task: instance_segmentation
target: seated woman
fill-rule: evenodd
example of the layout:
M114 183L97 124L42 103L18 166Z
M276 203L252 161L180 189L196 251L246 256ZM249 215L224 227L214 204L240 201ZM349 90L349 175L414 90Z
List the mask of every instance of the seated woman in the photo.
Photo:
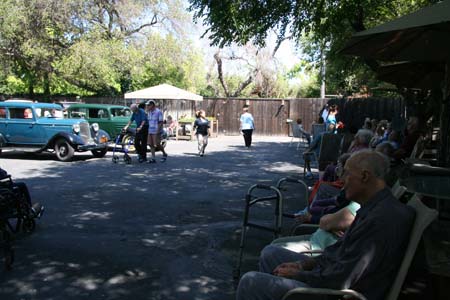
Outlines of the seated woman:
M367 149L373 136L373 132L371 130L367 129L360 129L356 134L353 141L348 150L349 153L353 153L358 151L360 150Z
M172 116L168 115L170 116L167 116L166 125L166 129L169 137L170 136L176 136L176 129L178 125L178 122L172 118Z
M381 120L378 124L375 130L375 133L373 137L370 142L370 147L372 148L374 148L379 144L386 140L385 134L387 125L387 121L385 120Z
M351 201L345 206L335 212L322 217L320 220L319 227L312 235L289 236L276 239L271 243L270 247L280 247L299 253L307 251L311 251L322 250L336 242L339 238L343 236L346 230L350 227L360 206L358 203ZM264 249L261 255L263 260L265 255L267 255L268 249Z
M336 176L336 180L332 182L318 181L314 186L310 196L310 205L296 214L296 219L297 225L305 222L309 223L318 224L321 217L326 214L333 213L345 206L350 202L346 199L342 189L343 183L339 178L341 175L343 167L350 156L350 154L343 154L338 158L338 162L335 170Z
M305 213L300 214L296 215L296 226L297 226L303 223L318 224L323 216L329 214L334 213L346 206L351 202L345 197L345 191L341 190L338 195L330 198L320 199L315 199L310 205Z

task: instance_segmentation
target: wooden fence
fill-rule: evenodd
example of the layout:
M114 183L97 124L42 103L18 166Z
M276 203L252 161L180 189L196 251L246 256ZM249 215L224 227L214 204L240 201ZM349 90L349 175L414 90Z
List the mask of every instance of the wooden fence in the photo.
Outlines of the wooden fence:
M261 135L286 135L290 133L289 126L286 122L289 118L295 122L297 118L302 118L304 127L307 131L311 131L311 125L318 117L321 110L327 102L339 105L339 118L347 128L353 127L360 128L365 118L387 119L392 121L395 128L401 128L404 123L405 100L396 99L374 98L357 98L349 99L345 98L335 99L307 98L292 99L230 98L205 98L200 102L177 100L162 100L157 102L165 113L165 117L172 115L175 119L183 115L192 115L195 110L204 109L208 116L215 116L219 122L219 133L227 135L239 135L239 120L244 104L249 105L249 109L254 117L256 129L254 134ZM129 105L129 101L125 102L124 97L87 97L82 99L85 103L96 103ZM76 101L75 97L54 97L52 101Z
M219 121L219 130L224 134L239 134L239 119L242 109L245 104L249 105L249 111L252 113L255 120L255 134L264 135L285 135L289 134L289 127L286 121L290 118L294 123L298 117L302 119L305 130L311 131L311 124L317 120L325 104L330 103L339 105L339 112L338 119L344 123L347 128L361 128L366 117L378 119L387 119L393 122L395 128L400 128L404 123L404 118L405 104L403 100L397 99L375 98L332 99L312 98L288 99L254 99L236 98L232 99L222 98L204 98L204 101L197 103L196 109L204 109L209 116L215 116Z
M289 126L286 121L291 118L294 122L298 117L302 118L306 130L310 130L310 126L317 117L321 109L328 99L248 99L237 98L233 99L221 98L204 98L203 102L199 104L198 109L204 109L208 115L216 117L219 121L219 125L221 133L233 135L239 133L239 119L244 105L249 105L249 110L252 114L255 120L255 134L264 135L287 135L289 132Z

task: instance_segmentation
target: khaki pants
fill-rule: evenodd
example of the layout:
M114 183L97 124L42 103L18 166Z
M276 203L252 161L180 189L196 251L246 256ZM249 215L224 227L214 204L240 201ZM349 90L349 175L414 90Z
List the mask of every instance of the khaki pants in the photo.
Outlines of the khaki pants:
M198 151L203 154L208 143L208 135L197 134L198 147Z

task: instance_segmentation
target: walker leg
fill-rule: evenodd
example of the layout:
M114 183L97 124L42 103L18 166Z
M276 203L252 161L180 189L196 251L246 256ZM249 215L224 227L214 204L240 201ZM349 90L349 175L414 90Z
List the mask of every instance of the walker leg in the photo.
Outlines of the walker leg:
M233 278L237 280L238 279L240 278L240 272L242 261L245 242L245 237L247 229L248 217L249 213L249 209L251 197L248 193L246 196L246 202L244 214L244 218L243 222L241 235L239 249L238 259L236 267L233 271Z

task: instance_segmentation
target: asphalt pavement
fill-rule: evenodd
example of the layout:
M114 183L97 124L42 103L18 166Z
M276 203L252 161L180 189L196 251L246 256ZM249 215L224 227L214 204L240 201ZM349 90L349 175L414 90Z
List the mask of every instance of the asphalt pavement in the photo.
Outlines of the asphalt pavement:
M170 157L165 163L139 164L133 154L133 164L113 163L111 151L102 159L93 158L89 153L78 153L73 162L60 162L51 154L21 154L4 152L0 158L0 166L8 171L16 181L23 181L28 185L34 202L42 203L46 210L34 233L27 235L18 235L14 243L16 258L12 271L0 270L0 299L9 300L24 299L49 300L92 299L196 299L234 299L235 282L232 275L236 262L246 191L254 183L274 185L281 177L298 175L303 171L300 154L295 145L289 146L290 137L254 137L253 148L244 148L242 136L222 136L218 138L211 138L204 157L198 157L196 141L169 141L166 149ZM257 268L255 260L261 247L273 239L270 233L251 229L249 235L243 271ZM251 218L264 222L272 221L273 206L262 204ZM303 194L293 185L284 192L291 203L297 201Z

